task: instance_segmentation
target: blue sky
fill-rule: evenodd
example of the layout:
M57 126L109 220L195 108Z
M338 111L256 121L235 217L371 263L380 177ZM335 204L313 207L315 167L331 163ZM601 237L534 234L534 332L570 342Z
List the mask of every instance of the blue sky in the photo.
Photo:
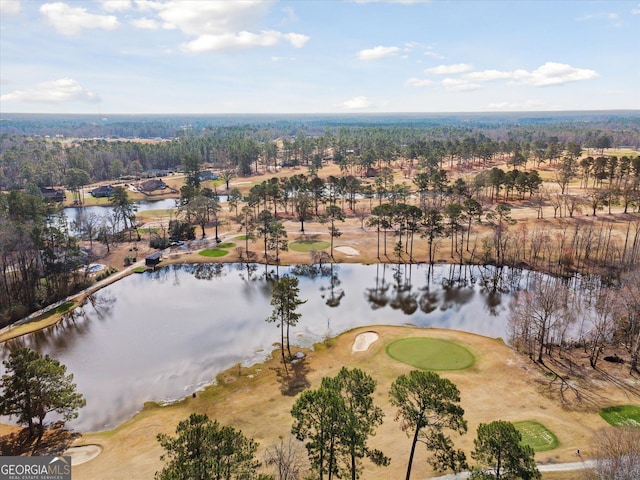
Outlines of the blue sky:
M640 1L459 1L395 1L143 0L63 1L0 0L0 113L191 113L210 114L233 113L449 112L640 109Z

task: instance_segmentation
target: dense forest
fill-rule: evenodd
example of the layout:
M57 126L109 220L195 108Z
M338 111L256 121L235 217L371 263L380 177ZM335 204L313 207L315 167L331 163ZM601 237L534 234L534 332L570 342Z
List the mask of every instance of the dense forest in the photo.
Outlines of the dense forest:
M135 210L124 189L116 187L109 201L115 208L112 218L87 218L77 226L80 238L70 233L59 207L44 200L42 188L63 186L73 192L96 182L137 178L155 170L182 170L186 180L180 191L178 217L169 228L170 238L160 238L156 247L195 237L195 228L220 224L218 193L200 185L199 173L207 168L218 172L227 192L234 222L248 234L263 238L265 262L287 245L282 219L303 222L319 220L329 225L331 241L340 235L338 225L349 215L377 232L379 261L415 262L414 241L422 240L423 261L434 263L434 249L447 238L452 261L529 267L563 276L579 273L602 275L613 283L638 265L640 249L640 156L634 153L640 144L640 112L624 113L523 115L311 117L220 117L114 118L96 122L88 117L42 117L4 118L0 125L0 305L0 324L6 324L68 295L91 282L79 267L89 262L87 252L80 248L80 241L103 243L108 248L137 236ZM524 202L541 218L543 207L552 207L554 218L566 220L554 234L542 228L515 228L509 204ZM628 227L622 233L603 223L568 222L581 212L594 217L613 206L622 209ZM299 167L292 175L256 182L247 193L229 187L229 179L275 172L281 167ZM551 167L553 188L546 187L538 170ZM339 175L324 175L321 170L328 165L339 165ZM485 237L470 238L482 227ZM133 137L152 137L147 142Z
M46 186L64 185L73 190L82 184L139 175L148 170L178 168L186 156L197 155L205 163L218 168L235 168L240 175L251 175L260 158L267 168L276 163L308 165L314 161L318 166L330 151L334 162L352 163L364 169L381 162L389 163L399 158L426 157L430 162L463 165L489 161L497 156L513 156L522 162L530 158L539 163L560 159L564 146L571 144L600 151L604 148L623 146L637 148L640 144L640 113L629 114L518 116L494 116L390 117L386 116L293 118L286 119L251 117L180 117L106 120L102 122L82 116L69 118L53 116L42 118L4 119L0 124L0 190L26 188L33 191ZM145 143L135 138L166 140ZM280 148L274 142L279 139Z

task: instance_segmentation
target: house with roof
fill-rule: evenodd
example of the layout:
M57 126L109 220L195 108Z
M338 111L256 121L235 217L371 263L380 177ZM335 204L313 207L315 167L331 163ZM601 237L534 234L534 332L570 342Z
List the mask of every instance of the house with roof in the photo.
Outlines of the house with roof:
M59 202L63 202L65 199L65 193L64 189L58 189L47 187L42 187L40 190L45 200L50 201Z
M139 188L142 192L152 192L158 190L163 190L169 187L163 180L159 179L150 179L140 183Z
M154 252L146 257L145 260L145 266L155 268L160 262L162 258L162 253L160 252Z
M216 180L219 178L218 177L217 173L211 171L205 170L206 171L201 171L199 174L199 180L202 181L212 180Z
M96 198L100 198L109 197L113 195L113 187L110 185L102 185L90 191L91 195Z

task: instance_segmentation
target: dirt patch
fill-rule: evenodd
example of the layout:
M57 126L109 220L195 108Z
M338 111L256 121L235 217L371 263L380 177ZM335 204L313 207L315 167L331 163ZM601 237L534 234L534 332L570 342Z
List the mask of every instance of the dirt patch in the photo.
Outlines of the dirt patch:
M352 352L362 352L367 350L373 343L379 339L378 333L372 331L370 332L364 332L358 335L355 340L352 347Z

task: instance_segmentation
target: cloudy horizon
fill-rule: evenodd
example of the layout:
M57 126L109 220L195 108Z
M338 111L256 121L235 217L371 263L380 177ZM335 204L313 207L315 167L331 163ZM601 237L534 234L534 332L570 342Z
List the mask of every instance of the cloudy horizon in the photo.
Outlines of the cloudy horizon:
M636 34L640 21L640 1L589 2L585 1L377 1L373 0L313 1L238 0L234 1L150 0L43 1L0 0L0 113L40 113L223 114L234 113L394 113L604 110L631 110L640 109L640 47Z

